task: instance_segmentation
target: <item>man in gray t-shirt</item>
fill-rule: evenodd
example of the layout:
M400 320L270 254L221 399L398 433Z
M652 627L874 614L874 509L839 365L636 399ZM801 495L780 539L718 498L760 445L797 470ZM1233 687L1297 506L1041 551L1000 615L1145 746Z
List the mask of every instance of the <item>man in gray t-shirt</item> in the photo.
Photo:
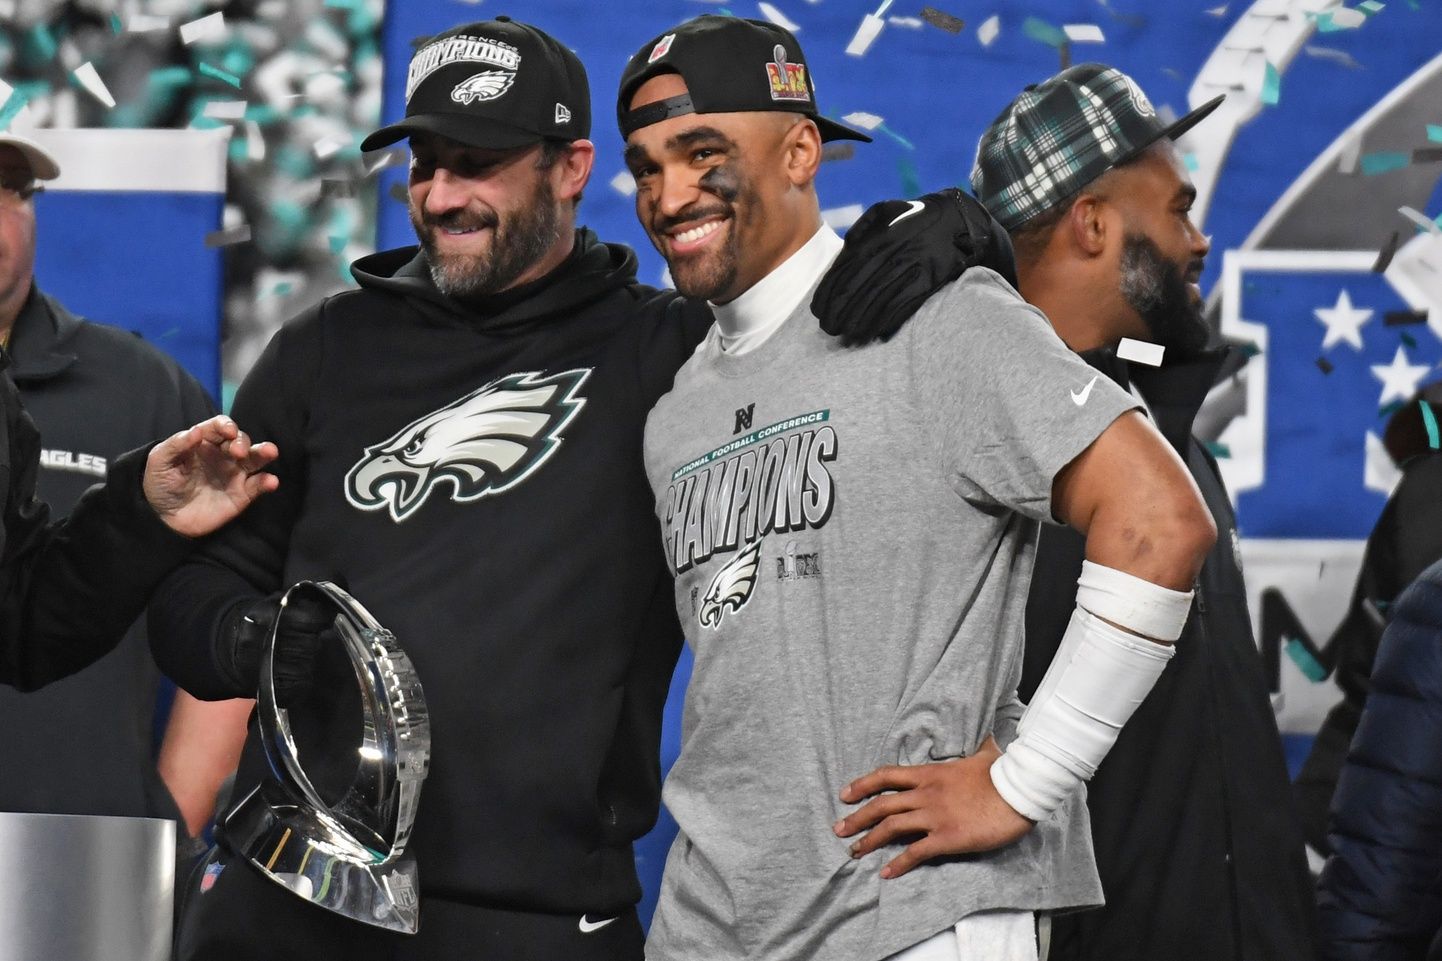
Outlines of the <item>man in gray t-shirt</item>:
M972 937L1014 952L1031 939L1032 913L1100 904L1080 785L1166 662L1213 528L1182 465L1121 390L1087 368L997 274L978 268L932 297L888 344L849 352L816 331L809 299L842 243L821 221L813 184L823 139L860 136L818 115L801 50L790 33L759 21L703 16L647 43L626 68L617 105L641 218L682 292L711 300L717 323L648 419L645 453L680 614L697 659L684 714L683 748L663 793L678 825L647 950L649 959L844 959L997 957ZM1071 646L1025 716L1017 697L1025 603L1037 523L1060 517L1087 533L1092 580Z

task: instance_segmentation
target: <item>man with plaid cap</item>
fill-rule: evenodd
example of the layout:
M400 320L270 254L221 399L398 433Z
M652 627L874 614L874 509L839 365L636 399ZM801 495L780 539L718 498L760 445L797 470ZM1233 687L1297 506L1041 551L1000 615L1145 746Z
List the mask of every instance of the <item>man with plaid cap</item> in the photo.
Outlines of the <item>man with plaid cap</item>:
M296 898L231 851L221 823L220 849L192 884L177 936L181 959L503 959L507 961L637 961L643 950L632 842L652 827L658 811L660 715L681 641L640 458L643 419L711 322L706 306L638 284L634 252L602 241L577 223L577 204L592 171L589 89L584 67L565 45L532 26L501 17L454 28L423 42L408 66L406 117L366 138L365 150L410 138L410 213L420 245L378 253L353 265L360 289L330 298L280 330L238 391L235 411L282 444L281 491L267 512L208 544L203 557L172 576L151 609L157 659L182 686L204 699L253 693L281 588L304 578L339 581L401 639L424 685L434 738L431 766L410 840L421 884L420 932L412 938L365 926ZM305 696L322 618L289 617L275 650L281 703ZM237 798L265 777L265 759L253 734L237 775ZM885 333L869 311L865 330Z
M683 294L710 302L717 322L646 421L645 457L680 618L695 653L680 756L665 785L665 800L678 825L646 951L652 961L975 961L1036 961L1041 914L1099 903L1081 786L1169 660L1214 529L1180 459L1137 411L1134 398L1087 367L994 270L974 269L930 298L886 345L846 352L815 329L810 297L843 244L822 222L815 184L823 140L867 138L819 115L809 68L794 35L765 22L704 15L643 44L624 71L616 104L640 219ZM1087 561L1063 652L1025 715L1017 698L1026 592L1036 526L1060 519L1086 534ZM888 232L927 206L911 201L881 229Z
M1070 961L1303 961L1314 956L1312 895L1279 739L1246 603L1234 518L1216 463L1191 433L1193 417L1223 364L1224 350L1211 350L1197 283L1209 245L1188 217L1196 192L1173 140L1216 109L1220 96L1169 125L1128 75L1100 64L1081 64L1021 92L982 136L971 183L977 195L1013 235L1021 295L1044 312L1064 341L1104 374L1145 402L1149 416L1190 469L1220 534L1201 571L1193 607L1173 661L1124 731L1089 786L1088 802L1106 908L1055 919L1052 956ZM1049 527L1040 537L1028 608L1023 697L1036 688L1064 637L1085 544L1071 531ZM1162 346L1161 367L1127 363L1114 352L1123 336Z

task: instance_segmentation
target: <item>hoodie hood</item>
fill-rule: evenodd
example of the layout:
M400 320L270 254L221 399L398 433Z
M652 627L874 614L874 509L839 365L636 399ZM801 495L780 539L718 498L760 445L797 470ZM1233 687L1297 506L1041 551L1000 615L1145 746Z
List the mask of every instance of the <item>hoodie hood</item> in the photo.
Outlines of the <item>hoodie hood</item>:
M615 290L636 285L637 256L628 246L601 242L588 227L576 230L575 244L569 258L549 274L533 282L489 297L462 300L445 295L433 284L422 250L416 245L380 252L355 261L350 271L362 288L399 294L428 317L440 323L479 327L493 333L518 333L576 309Z

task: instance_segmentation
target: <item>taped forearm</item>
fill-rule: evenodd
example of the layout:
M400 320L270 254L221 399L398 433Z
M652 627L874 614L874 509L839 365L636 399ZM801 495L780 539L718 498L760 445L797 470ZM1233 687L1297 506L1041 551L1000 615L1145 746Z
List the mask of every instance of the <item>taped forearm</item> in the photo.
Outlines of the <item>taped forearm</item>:
M999 794L1018 812L1035 821L1047 817L1081 783L1090 778L1115 741L1120 730L1148 694L1175 651L1170 643L1179 637L1190 609L1193 593L1171 590L1101 565L1085 562L1078 584L1077 605L1057 653L1020 723L1017 738L990 771Z

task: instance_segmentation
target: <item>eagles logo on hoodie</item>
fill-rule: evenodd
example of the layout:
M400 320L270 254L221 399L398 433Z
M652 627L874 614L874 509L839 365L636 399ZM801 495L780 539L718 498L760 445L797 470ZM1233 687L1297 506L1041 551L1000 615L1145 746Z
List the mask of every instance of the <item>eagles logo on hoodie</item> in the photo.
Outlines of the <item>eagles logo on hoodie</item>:
M467 502L510 489L540 468L563 442L563 432L586 403L578 393L592 370L588 368L544 376L537 372L516 373L505 376L440 409L420 417L382 443L369 447L345 477L345 495L352 505L364 511L386 510L399 523L419 509L433 492L449 485L451 501Z

